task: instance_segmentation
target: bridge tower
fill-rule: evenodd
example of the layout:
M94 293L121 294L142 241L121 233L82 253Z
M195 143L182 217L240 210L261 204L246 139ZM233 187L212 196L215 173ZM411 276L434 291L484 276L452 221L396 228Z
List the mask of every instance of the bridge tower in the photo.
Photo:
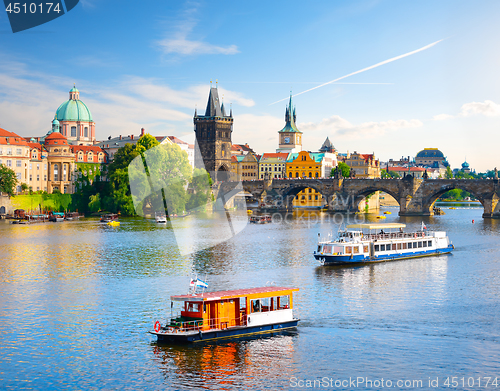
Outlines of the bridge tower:
M279 136L279 148L275 151L278 153L294 153L302 151L302 132L297 129L296 124L296 118L295 107L292 106L292 95L290 94L289 104L285 112L285 127L278 132Z
M205 113L204 115L198 115L196 109L194 117L194 129L196 137L195 158L195 167L200 168L205 168L211 175L213 180L223 181L228 180L231 166L231 152L233 123L232 108L230 114L226 115L224 104L220 102L217 86L210 88L209 97Z

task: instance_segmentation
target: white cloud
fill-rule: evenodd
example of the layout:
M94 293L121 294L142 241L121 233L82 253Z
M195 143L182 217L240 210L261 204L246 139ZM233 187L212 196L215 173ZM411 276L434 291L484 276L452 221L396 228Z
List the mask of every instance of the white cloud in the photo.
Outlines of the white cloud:
M483 102L472 102L462 105L461 110L459 115L465 117L475 115L496 116L500 114L500 105L497 104L490 100L486 100Z
M199 40L189 39L188 37L192 32L198 21L192 16L197 12L196 8L191 8L184 11L184 15L180 17L180 22L177 22L175 28L176 30L167 37L156 42L163 53L168 54L179 54L184 56L206 54L219 54L230 55L240 53L236 45L220 46Z
M372 138L382 136L388 132L411 128L421 127L423 125L421 121L415 119L409 120L391 120L380 122L366 122L358 125L354 125L339 116L336 115L325 119L318 123L307 123L299 124L299 129L303 131L312 132L321 132L327 135L333 135L339 138L353 139L366 138Z
M454 116L447 114L441 114L437 115L434 115L432 119L436 121L440 121L454 118Z

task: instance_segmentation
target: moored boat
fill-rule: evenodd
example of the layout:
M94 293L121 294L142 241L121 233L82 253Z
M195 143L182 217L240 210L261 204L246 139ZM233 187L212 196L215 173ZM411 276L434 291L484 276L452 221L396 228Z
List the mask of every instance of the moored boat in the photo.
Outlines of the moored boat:
M388 224L356 224L347 226L348 229L338 232L337 238L331 240L319 241L314 257L324 265L377 262L435 255L449 253L455 248L444 231L427 231L423 223L420 231L404 232L405 224L390 223Z
M174 302L181 302L181 312L176 316L172 316L163 324L157 321L151 334L156 335L159 342L188 343L229 338L237 338L255 335L265 335L295 328L299 319L293 315L293 292L300 290L297 288L268 286L255 288L212 292L195 293L183 295L171 296L171 309Z
M56 222L60 222L64 221L65 215L64 217L64 213L60 212L52 212L49 216L49 221Z

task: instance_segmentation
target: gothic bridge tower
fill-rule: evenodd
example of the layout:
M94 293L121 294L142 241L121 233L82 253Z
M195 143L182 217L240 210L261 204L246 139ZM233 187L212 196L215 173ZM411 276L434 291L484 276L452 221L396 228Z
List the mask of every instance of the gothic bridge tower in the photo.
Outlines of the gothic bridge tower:
M220 102L217 87L211 87L206 110L204 115L198 115L196 109L194 117L194 129L196 137L195 158L195 167L200 168L205 168L211 175L213 180L221 181L228 180L231 166L231 152L233 123L232 108L228 117L225 112L224 104Z

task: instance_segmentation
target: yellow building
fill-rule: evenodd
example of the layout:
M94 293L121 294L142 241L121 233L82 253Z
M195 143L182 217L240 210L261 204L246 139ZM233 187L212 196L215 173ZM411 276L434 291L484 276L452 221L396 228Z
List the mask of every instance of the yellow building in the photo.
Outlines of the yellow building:
M289 153L264 153L259 161L259 179L263 179L267 173L271 179L278 179L285 178L286 168L286 161Z
M325 176L326 169L323 165L325 153L311 153L306 151L302 151L298 153L290 153L287 160L286 167L286 174L289 179L310 178L319 178ZM293 201L293 207L309 207L316 208L321 207L327 202L323 198L323 196L314 189L310 188L306 188L298 193Z

